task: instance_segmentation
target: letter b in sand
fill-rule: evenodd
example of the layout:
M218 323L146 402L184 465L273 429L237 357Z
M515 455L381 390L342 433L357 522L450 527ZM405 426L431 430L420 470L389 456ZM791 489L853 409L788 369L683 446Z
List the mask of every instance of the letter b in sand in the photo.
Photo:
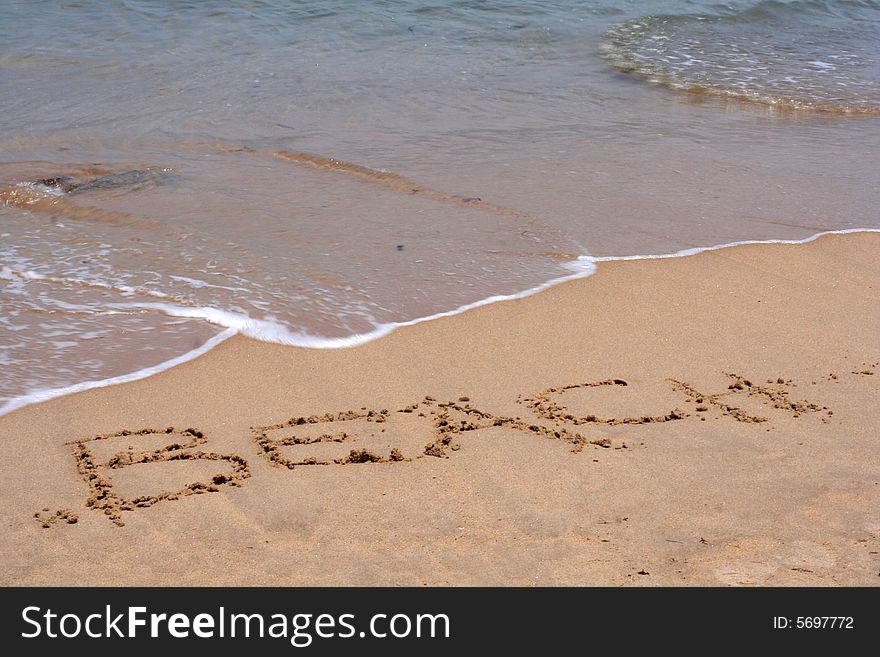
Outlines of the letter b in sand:
M166 429L144 429L137 431L124 430L113 434L100 435L87 440L76 440L70 442L80 472L91 491L86 503L89 507L102 510L109 519L119 526L123 526L122 513L151 506L159 502L202 493L217 492L221 486L237 486L250 475L247 461L238 455L207 452L196 449L208 440L198 429L177 430L170 426ZM225 461L230 467L224 471L208 475L201 480L188 483L176 490L168 491L159 490L147 494L123 496L114 478L124 469L139 465L171 463L191 463L197 461ZM147 485L162 481L162 473L157 470L146 479ZM136 450L135 443L154 448Z

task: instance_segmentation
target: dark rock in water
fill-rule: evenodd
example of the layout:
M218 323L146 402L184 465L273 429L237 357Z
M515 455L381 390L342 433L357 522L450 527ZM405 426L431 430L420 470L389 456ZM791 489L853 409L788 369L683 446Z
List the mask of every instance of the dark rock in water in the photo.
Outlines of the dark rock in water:
M36 181L39 184L48 187L65 189L64 188L72 183L72 178L65 176L56 177L43 179Z
M83 181L78 181L68 176L59 176L37 180L36 183L44 186L61 190L66 193L75 193L93 190L108 189L124 189L130 192L176 181L178 177L169 171L146 170L133 170L102 175Z
M132 170L119 173L106 174L72 186L64 191L72 193L100 189L127 189L132 191L168 183L178 178L173 174L166 171L154 171L148 170Z

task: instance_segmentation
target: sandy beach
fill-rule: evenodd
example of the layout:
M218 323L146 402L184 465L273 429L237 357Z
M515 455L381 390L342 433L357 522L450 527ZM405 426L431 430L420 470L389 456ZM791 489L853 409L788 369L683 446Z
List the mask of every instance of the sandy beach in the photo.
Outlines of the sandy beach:
M21 409L0 419L5 450L0 469L2 517L0 582L11 585L880 585L880 450L877 405L880 380L880 233L828 235L806 244L738 246L681 258L600 263L596 274L517 301L504 302L405 328L368 344L346 349L310 350L232 338L200 358L143 380L79 393Z

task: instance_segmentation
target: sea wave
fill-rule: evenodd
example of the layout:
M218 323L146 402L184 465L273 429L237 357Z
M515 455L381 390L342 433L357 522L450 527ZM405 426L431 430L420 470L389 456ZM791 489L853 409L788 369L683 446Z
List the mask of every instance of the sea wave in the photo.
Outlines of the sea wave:
M51 389L40 389L9 399L0 406L0 416L32 404L91 389L143 379L199 357L234 335L242 335L261 341L303 348L326 349L353 347L385 336L397 329L463 313L476 308L498 302L525 298L564 282L588 277L596 271L597 263L603 262L686 257L705 252L752 244L806 244L826 235L871 232L880 232L880 229L860 228L823 231L799 240L774 239L770 240L749 240L681 250L672 253L618 256L581 256L566 265L573 272L566 276L555 278L535 287L513 294L492 296L451 310L405 321L377 325L373 331L340 338L325 338L292 331L284 325L266 320L256 320L240 313L214 308L194 308L162 303L130 304L158 311L173 317L199 318L225 328L222 332L214 336L204 344L186 353L161 363L128 374Z
M600 49L602 56L617 69L649 82L686 92L756 102L772 108L817 111L846 115L880 115L880 51L877 47L880 21L880 3L869 0L810 0L806 2L786 2L779 0L765 0L743 10L735 11L720 8L719 13L663 14L646 16L614 25L605 32Z

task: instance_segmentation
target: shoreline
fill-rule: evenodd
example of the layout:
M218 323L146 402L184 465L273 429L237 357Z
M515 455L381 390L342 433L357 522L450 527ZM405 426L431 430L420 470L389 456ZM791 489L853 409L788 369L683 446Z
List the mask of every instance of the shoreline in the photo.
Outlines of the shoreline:
M519 299L412 325L356 347L331 350L299 349L233 336L191 360L146 378L32 404L0 417L7 448L0 470L0 498L7 529L2 540L4 584L177 585L877 585L880 560L880 451L876 405L880 360L878 231L848 231L797 242L741 245L680 257L604 261L595 274Z
M596 263L608 262L667 259L685 257L742 246L780 244L789 245L806 244L828 235L838 235L880 232L877 228L855 228L822 231L801 239L745 240L704 247L694 247L671 253L621 256L581 256L567 264L575 273L568 276L554 278L534 287L513 294L495 295L448 310L413 319L379 325L371 332L339 338L322 338L305 334L293 334L287 329L263 320L254 320L248 317L242 319L227 311L213 309L183 308L196 314L187 314L176 308L166 312L171 316L202 317L196 312L201 310L209 323L225 329L200 346L176 357L139 370L105 379L81 382L60 388L36 390L10 399L0 406L0 418L19 409L63 396L102 387L122 384L146 378L199 357L232 336L238 335L269 343L308 349L335 349L355 347L381 338L398 329L464 313L477 308L495 303L527 298L561 284L591 276L596 272ZM222 315L233 318L223 324L219 319ZM267 339L266 333L275 335L275 339ZM267 332L258 329L264 326L268 327ZM157 308L163 304L148 304Z

